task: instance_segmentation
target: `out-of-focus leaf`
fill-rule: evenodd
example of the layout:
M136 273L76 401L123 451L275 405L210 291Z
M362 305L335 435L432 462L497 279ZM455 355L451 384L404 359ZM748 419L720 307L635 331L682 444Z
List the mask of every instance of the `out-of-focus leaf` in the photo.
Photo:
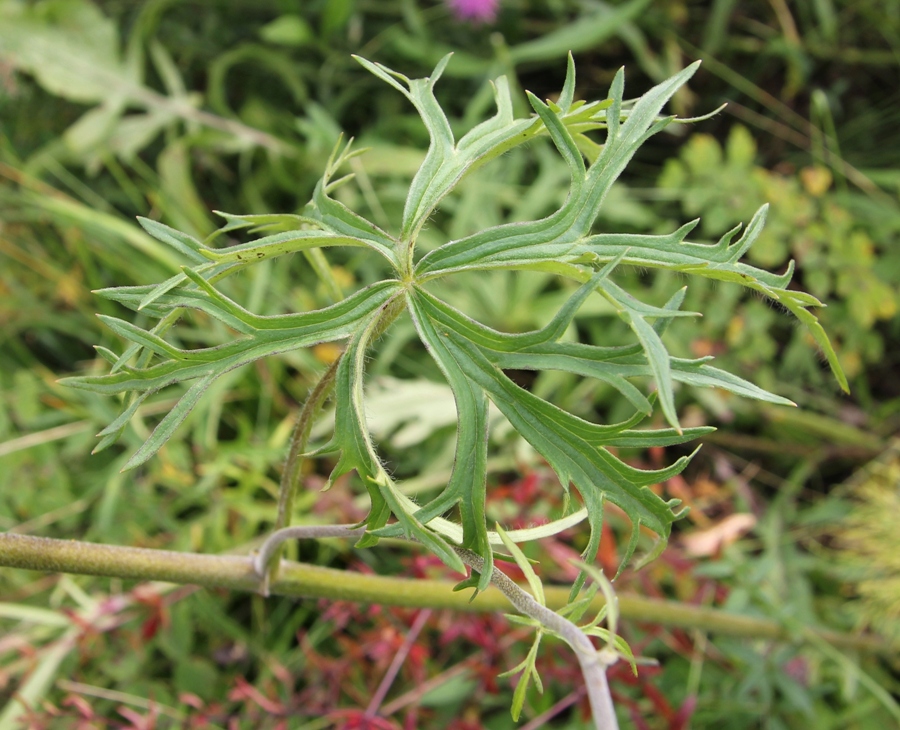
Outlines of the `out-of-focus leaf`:
M536 39L519 44L509 50L510 59L517 63L544 61L562 57L571 52L574 53L599 47L603 42L616 34L622 26L637 17L649 4L651 0L632 0L612 9L606 6L598 6L593 12L579 16L572 23L560 27Z
M282 15L260 29L260 36L265 42L281 45L299 47L314 39L314 34L306 21L298 15Z
M66 2L49 2L32 4L5 2L0 6L0 46L16 65L34 75L48 91L76 102L87 103L105 101L112 90L125 89L141 82L121 63L117 26L92 3L85 0L70 0Z

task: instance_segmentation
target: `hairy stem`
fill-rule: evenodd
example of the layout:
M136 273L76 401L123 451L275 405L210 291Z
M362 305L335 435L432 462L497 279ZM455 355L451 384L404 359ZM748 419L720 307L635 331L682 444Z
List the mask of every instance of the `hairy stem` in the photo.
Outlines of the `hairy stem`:
M258 592L261 582L252 556L207 555L0 533L0 566L58 573L68 573L122 578L126 580L161 581L214 588ZM472 600L462 592L454 592L455 582L419 579L406 579L356 573L282 560L278 578L269 586L273 595L343 600L411 607L445 608L467 612L508 611L509 601L498 589L490 588ZM630 620L687 628L701 628L708 632L766 640L798 642L804 638L775 621L744 616L706 607L619 593L619 616ZM881 654L892 653L892 647L878 637L810 629L811 633L836 647ZM567 588L549 586L544 589L548 608L561 608L569 602ZM588 611L599 611L604 600L598 594Z
M293 510L294 501L300 485L301 469L312 426L322 406L332 391L340 362L343 357L343 352L331 364L309 394L299 414L293 431L288 455L280 482L278 507L275 528L275 535L288 530ZM268 584L276 578L282 542L276 543L258 570L259 574L265 576L262 589L263 595L268 595Z
M575 653L584 678L596 730L618 730L618 724L606 676L606 668L616 661L615 655L606 656L595 649L591 640L577 625L540 603L493 565L489 581L500 590L517 611L533 619L565 641ZM261 547L254 561L254 567L262 582L262 593L267 596L269 590L268 567L286 540L326 537L358 537L365 533L365 528L348 525L333 525L286 528L270 534ZM465 548L453 547L456 553L468 567L479 573L484 571L485 561L479 554Z
M343 354L341 354L327 369L309 394L298 416L292 436L288 455L280 483L278 508L274 535L287 528L290 524L294 501L300 485L300 474L303 458L308 442L312 426L324 403L332 391ZM405 308L405 301L403 297L395 297L383 305L380 317L376 325L372 338L373 342L381 336ZM268 566L269 574L264 584L265 591L269 580L275 578L282 541L276 543L264 564Z
M288 455L280 482L278 509L275 527L276 532L289 525L296 495L299 487L302 458L307 446L311 428L320 409L331 393L342 355L340 355L327 369L309 394L299 414L293 431Z
M366 528L352 525L342 525L303 526L289 527L277 530L268 536L253 559L253 568L257 575L263 577L259 592L264 596L268 596L270 592L270 583L277 576L276 563L281 553L281 547L287 540L333 537L347 538L360 537L365 533Z
M495 566L491 575L491 583L499 589L519 612L532 618L564 640L573 650L579 663L585 682L596 730L618 730L618 725L606 676L607 663L593 645L589 637L575 624L537 601ZM480 573L484 568L484 559L468 549L454 548L456 552L467 566Z

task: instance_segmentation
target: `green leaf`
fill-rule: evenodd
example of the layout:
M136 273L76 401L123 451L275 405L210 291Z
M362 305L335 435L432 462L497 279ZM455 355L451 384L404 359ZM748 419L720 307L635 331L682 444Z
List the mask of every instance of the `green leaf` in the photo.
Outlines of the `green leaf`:
M291 15L285 14L266 24L259 31L260 38L268 43L292 47L301 47L313 41L315 37L314 33L304 18L298 15Z
M485 499L487 464L488 419L487 400L484 391L466 377L430 319L421 317L414 301L409 300L408 304L420 337L441 369L454 395L458 417L457 437L453 467L450 480L438 496L416 512L416 518L426 523L458 506L463 529L462 545L477 552L486 561L478 585L479 591L488 588L493 567L493 553L488 542L485 513Z
M143 78L142 43L130 43L128 54L123 58L115 21L103 14L96 4L85 0L60 0L55 2L25 3L12 1L0 3L0 48L13 67L33 75L38 83L50 93L81 104L98 103L65 133L66 141L83 148L105 143L127 156L135 155L136 148L148 143L167 123L178 118L220 129L226 121L207 112L199 115L193 102L183 95L175 66L159 48L153 53L159 75L175 94L164 96L145 84ZM226 120L230 137L246 147L261 145L283 152L288 148L274 138L234 120ZM136 107L145 110L147 114L123 116L127 109Z
M101 102L109 96L111 88L132 86L135 82L120 58L118 34L115 23L90 2L75 0L71 2L29 6L17 3L3 3L0 19L0 45L15 64L35 75L40 84L52 93L80 103Z
M650 136L664 128L672 119L657 116L668 99L696 70L696 63L642 96L621 122L624 87L622 74L618 73L609 93L611 105L605 117L608 127L607 143L584 177L581 173L581 153L571 133L578 125L568 124L559 112L530 96L531 103L572 172L571 192L562 208L550 216L537 222L500 225L450 242L424 255L415 270L422 280L466 270L509 268L546 270L571 275L578 270L564 264L608 261L624 255L623 263L676 270L714 279L737 283L765 294L791 310L808 328L823 351L840 385L846 389L846 379L826 335L806 307L821 305L815 298L788 290L794 264L783 275L772 274L738 261L757 238L764 224L767 206L763 206L750 222L744 235L734 244L730 243L738 229L731 230L714 245L685 242L696 221L666 236L619 234L588 235L607 191L638 148ZM628 318L651 353L658 350L651 334ZM663 393L662 405L670 422L675 422L671 400ZM651 363L664 375L664 361L651 356Z
M217 263L255 263L270 258L315 248L331 246L354 246L371 248L389 260L393 260L389 249L370 240L359 238L330 231L314 230L296 230L273 234L257 240L220 249L203 248L202 252L203 256Z
M131 456L122 469L122 471L127 471L141 465L153 457L172 435L177 428L186 418L215 378L215 375L209 375L198 380L188 389L152 432L150 436L138 450Z
M485 562L482 572L463 583L483 591L490 580L496 548L505 546L525 572L536 596L542 601L540 581L515 543L545 537L587 519L591 532L584 555L592 560L597 551L606 501L619 505L633 523L622 565L635 553L642 524L657 534L660 551L678 514L678 500L665 501L649 487L682 471L690 456L659 470L639 470L623 462L609 450L682 444L712 429L680 429L675 398L677 383L723 389L742 396L782 404L791 402L711 365L708 358L672 358L661 339L673 318L697 315L679 310L686 294L682 288L661 308L639 300L612 281L618 265L633 265L737 283L779 302L809 327L843 386L847 385L825 333L808 309L822 304L812 296L788 288L793 270L769 273L740 261L764 228L766 207L759 209L741 235L737 226L712 244L687 240L697 221L666 235L594 233L594 224L611 187L643 143L675 120L662 114L667 102L698 68L695 63L632 102L624 99L624 71L616 73L605 101L575 101L575 67L570 54L563 89L556 104L527 94L534 115L516 120L509 84L504 77L494 83L496 113L457 139L433 92L450 59L444 56L428 78L413 79L361 58L362 66L403 94L419 112L430 137L430 146L408 192L396 238L331 196L354 177L343 169L363 151L339 139L303 214L223 215L225 225L202 241L153 220L139 221L151 238L137 231L176 270L162 241L189 265L158 285L103 289L99 294L159 320L150 330L108 315L100 319L129 343L120 356L102 347L97 354L113 363L110 374L69 379L70 385L107 394L134 393L124 400L122 413L101 433L100 449L116 441L147 396L171 384L194 381L125 467L140 465L156 454L220 375L260 358L324 342L347 343L334 373L335 422L332 440L315 453L338 452L331 479L356 470L371 500L362 546L401 535L420 542L452 568L464 572L459 546L478 552ZM410 311L416 331L453 393L458 422L453 467L446 485L425 504L417 504L402 493L382 464L366 422L363 385L369 349L404 306ZM560 208L544 219L496 226L444 244L416 260L416 238L446 195L471 171L539 135L548 135L567 166L571 190ZM585 506L546 525L515 531L488 531L485 516L489 401L553 469L566 493L574 484ZM577 280L580 285L543 328L514 335L489 328L427 292L428 280L461 272L495 269L537 270ZM223 294L216 283L254 263L302 251L336 303L315 311L260 317ZM576 416L516 385L503 371L511 369L558 370L607 382L634 406L634 415L621 423L597 424ZM580 307L593 293L608 300L633 331L633 344L609 347L570 342L566 336ZM389 263L394 276L345 297L335 281L324 248L345 245L374 251ZM168 334L188 308L201 311L236 334L222 346L188 349L171 342ZM104 96L105 106L74 131L86 139L94 139L125 106ZM612 32L647 0L635 0L593 19L592 32ZM515 694L513 713L519 715L530 680L541 685L534 666L540 631ZM174 94L181 94L180 78L159 48L156 60ZM594 622L586 628L633 661L627 645ZM657 401L671 428L638 429ZM519 46L519 52L545 54L560 44L561 35ZM246 230L255 239L217 248L218 236ZM656 396L642 392L643 380L655 380ZM602 146L584 135L606 129ZM17 59L28 56L18 44L12 52ZM448 519L458 509L459 522Z
M543 692L542 683L536 665L537 653L542 639L543 633L539 630L526 658L520 664L508 671L497 675L501 678L523 672L515 689L511 709L511 714L514 721L519 719L530 682L534 680L539 692Z
M571 193L562 208L547 218L533 223L501 225L446 244L426 254L417 266L417 273L424 278L445 275L451 272L479 268L524 257L532 261L536 255L544 259L560 257L561 252L549 258L544 251L549 247L564 250L570 248L589 232L607 192L641 144L650 136L662 130L670 120L657 118L660 110L677 89L690 78L699 66L696 62L678 74L647 92L635 105L613 139L607 141L603 151L584 177L573 174ZM563 124L547 128L555 144L571 167L575 156L580 157L577 146ZM558 115L531 97L532 104L545 121ZM623 88L615 88L614 93L621 94ZM613 101L622 103L620 97Z
M118 441L128 424L135 414L137 410L144 401L152 392L148 391L132 397L129 404L126 408L116 419L98 433L97 435L101 440L93 450L92 454L99 453Z
M351 139L342 148L340 139L329 157L324 175L316 186L311 200L304 210L304 220L314 221L321 229L320 235L328 234L336 239L334 245L352 245L367 246L384 257L397 269L398 263L394 249L397 242L390 236L379 228L329 196L329 192L344 180L333 181L333 177L343 165L365 150L351 151Z
M594 566L577 560L576 565L588 574L604 594L605 604L599 613L585 628L594 627L605 617L611 638L617 634L618 614L618 600L612 585L603 572Z
M617 287L601 282L600 287L610 300L617 306L620 317L630 326L639 340L656 383L662 409L667 420L677 431L681 431L675 408L669 354L657 332L645 319L647 310L635 305L636 300ZM658 310L663 314L669 310ZM651 309L650 314L654 316Z
M229 371L263 357L325 342L348 339L358 330L360 320L377 313L400 289L399 283L390 280L377 283L330 307L301 314L262 316L250 313L222 295L200 276L195 280L202 287L194 290L182 289L159 298L155 306L173 309L195 307L227 323L240 323L244 336L228 344L217 347L188 350L176 348L157 336L121 320L109 317L101 318L120 335L163 356L163 361L145 368L124 367L108 375L67 378L62 381L67 385L106 394L113 394L131 391L154 392L173 383L194 379L200 380L187 391L170 414L166 416L145 444L125 467L131 468L147 460L161 447L194 406L202 393L214 380Z
M355 57L361 65L405 95L417 109L431 137L431 145L425 160L414 178L406 201L400 238L407 245L409 254L421 228L442 200L465 175L491 160L549 130L543 125L541 117L517 120L513 117L513 109L508 80L504 77L495 78L493 89L498 113L473 128L455 143L448 121L433 95L434 84L446 66L450 56L445 56L428 79L412 80L383 66ZM606 102L565 105L563 124L574 132L583 132L604 127L606 123ZM574 64L561 96L563 102L574 94Z
M668 536L671 524L678 516L672 511L677 501L667 503L645 487L679 473L687 464L688 458L679 459L671 468L657 471L640 471L624 464L601 446L612 434L625 429L593 424L570 414L518 387L492 362L483 344L473 341L471 335L476 323L417 288L409 298L411 311L417 323L429 320L437 323L435 331L447 353L441 360L445 368L450 363L461 372L457 378L468 379L483 390L516 429L550 463L564 488L572 481L581 493L588 511L588 519L597 539L602 522L604 501L608 499L623 509L632 521L635 534L641 523L664 538ZM626 562L634 551L632 546L624 558ZM491 331L481 327L481 332L487 336ZM460 420L464 420L468 414L460 413Z
M366 348L379 322L383 310L379 310L359 320L357 330L347 347L338 368L335 388L336 414L334 435L330 444L319 451L339 451L340 455L328 482L355 469L366 487L372 507L365 523L371 532L385 525L390 513L395 515L406 537L422 543L447 565L465 574L465 567L461 559L446 540L426 527L408 509L393 481L384 469L377 455L365 422L363 407L363 377ZM373 541L372 535L366 535L360 545L370 545Z
M773 291L769 295L788 309L806 326L810 333L825 355L831 369L844 392L849 393L849 384L841 366L836 353L827 335L815 316L806 309L807 304L803 302L802 293L789 290Z

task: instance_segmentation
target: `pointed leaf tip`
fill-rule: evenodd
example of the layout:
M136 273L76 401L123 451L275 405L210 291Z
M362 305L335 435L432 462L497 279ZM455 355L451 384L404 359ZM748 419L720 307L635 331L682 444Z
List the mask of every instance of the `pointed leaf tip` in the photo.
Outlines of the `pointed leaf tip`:
M547 104L529 90L526 90L525 93L528 100L532 107L536 113L540 114L540 110L544 110L548 108Z
M574 57L570 49L567 58L567 66L565 82L558 101L560 107L564 113L570 109L574 99L575 83L576 78L575 73Z
M453 55L452 51L441 58L429 77L429 86L433 87L440 78Z

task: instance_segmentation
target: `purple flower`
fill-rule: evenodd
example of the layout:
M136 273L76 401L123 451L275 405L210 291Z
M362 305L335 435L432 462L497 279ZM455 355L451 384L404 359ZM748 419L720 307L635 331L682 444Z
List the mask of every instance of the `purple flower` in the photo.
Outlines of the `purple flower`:
M447 4L452 12L458 20L468 20L478 23L484 22L489 23L495 21L497 14L499 0L446 0Z

